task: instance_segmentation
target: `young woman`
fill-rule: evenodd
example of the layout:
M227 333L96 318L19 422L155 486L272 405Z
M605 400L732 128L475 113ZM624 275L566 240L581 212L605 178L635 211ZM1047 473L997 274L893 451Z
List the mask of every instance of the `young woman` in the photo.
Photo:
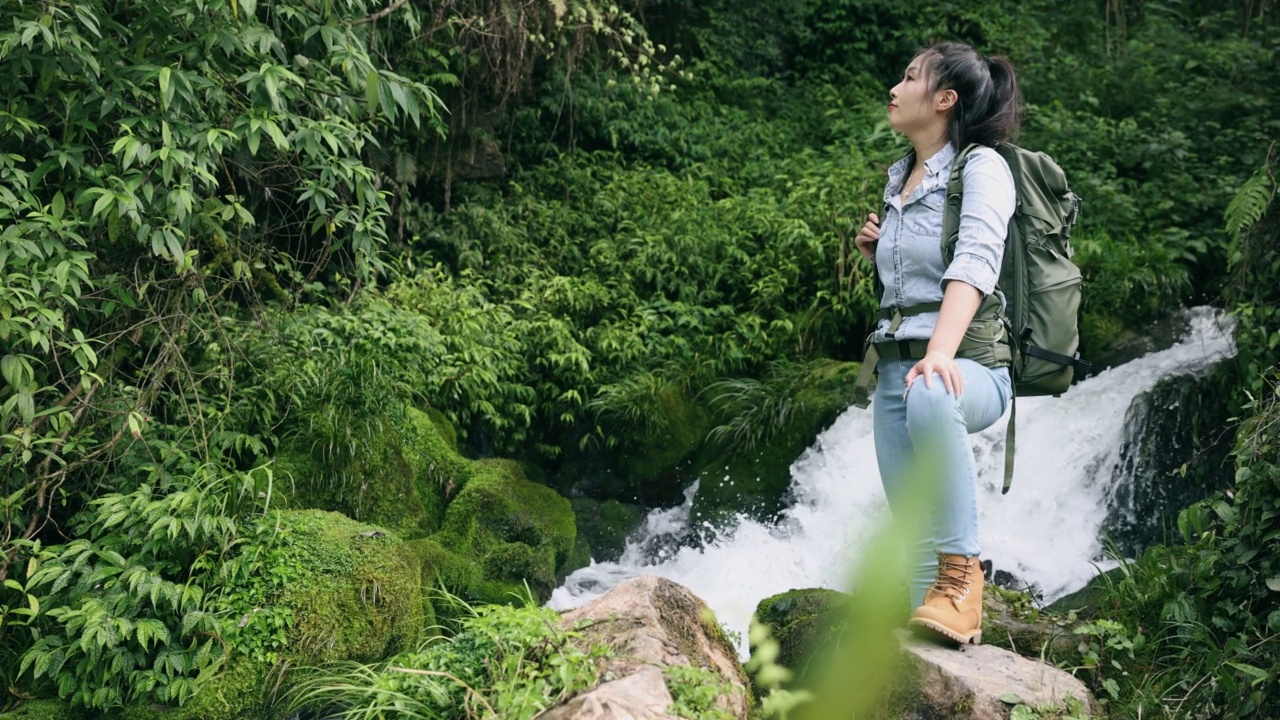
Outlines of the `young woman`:
M912 628L963 643L980 642L983 584L979 553L975 463L968 434L987 428L1002 416L1012 396L1009 369L987 358L985 364L956 355L968 329L986 322L999 297L992 297L1000 270L1007 227L1015 206L1015 187L1009 167L994 149L1016 131L1021 106L1014 70L1007 59L984 57L965 44L947 43L926 48L911 61L900 83L891 89L887 115L892 128L908 136L913 152L889 168L883 219L873 212L855 240L858 248L875 265L884 290L880 303L882 318L872 338L879 355L873 411L877 460L891 510L901 513L907 497L924 492L930 505L922 540L909 550ZM963 166L959 234L951 261L945 262L941 242L948 181L957 155L977 143ZM938 476L923 488L912 488L914 459L922 446L937 454Z

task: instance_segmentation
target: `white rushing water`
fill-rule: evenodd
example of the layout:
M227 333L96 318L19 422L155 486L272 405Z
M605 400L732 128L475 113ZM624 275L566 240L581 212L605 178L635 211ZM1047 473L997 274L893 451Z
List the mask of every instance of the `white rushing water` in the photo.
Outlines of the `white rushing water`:
M1215 309L1199 308L1189 311L1190 329L1176 345L1091 377L1060 398L1023 398L1017 402L1018 427L1014 481L1010 493L1002 496L1004 421L973 438L979 469L979 509L983 557L1027 583L1037 585L1048 602L1083 586L1104 565L1099 529L1107 513L1107 505L1120 479L1115 471L1125 434L1124 419L1131 402L1166 376L1196 373L1235 352L1229 323ZM706 546L678 548L653 558L651 539L685 529L689 506L653 511L617 563L595 563L570 575L548 603L559 610L580 606L626 579L645 574L662 575L688 587L710 605L723 625L744 635L758 601L789 589L821 587L848 590L860 546L886 519L885 502L873 451L871 411L850 407L791 466L794 502L777 524L765 525L743 517L734 529Z

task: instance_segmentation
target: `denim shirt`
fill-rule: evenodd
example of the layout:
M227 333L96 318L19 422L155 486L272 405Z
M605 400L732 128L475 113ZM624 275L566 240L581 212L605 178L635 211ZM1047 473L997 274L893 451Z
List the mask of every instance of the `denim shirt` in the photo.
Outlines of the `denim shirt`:
M882 309L902 308L942 300L946 282L958 279L978 289L984 296L993 292L999 275L1008 223L1015 209L1016 198L1013 177L1005 160L991 148L981 147L972 152L963 172L964 191L961 208L959 235L952 264L944 267L941 240L947 186L957 150L950 142L925 162L925 177L904 205L901 200L901 189L912 164L911 154L890 166L884 196L887 210L881 220L880 237L876 250L876 268L885 290L879 305ZM930 339L940 313L934 312L904 318L894 335L894 340ZM885 341L889 320L881 320L875 331L874 341Z

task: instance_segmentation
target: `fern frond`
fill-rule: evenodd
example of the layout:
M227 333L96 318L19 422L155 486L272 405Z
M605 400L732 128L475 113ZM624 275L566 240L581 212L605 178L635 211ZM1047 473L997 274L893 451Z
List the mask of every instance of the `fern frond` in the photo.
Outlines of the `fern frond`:
M1275 194L1276 184L1270 174L1268 167L1265 163L1239 190L1226 209L1225 216L1228 231L1234 239L1239 239L1240 235L1259 221L1265 213Z

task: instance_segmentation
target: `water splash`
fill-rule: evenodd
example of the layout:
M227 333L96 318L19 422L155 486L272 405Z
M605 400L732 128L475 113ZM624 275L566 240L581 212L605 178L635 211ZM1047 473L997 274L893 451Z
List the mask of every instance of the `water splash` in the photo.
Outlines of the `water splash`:
M983 556L999 568L1038 588L1049 602L1084 585L1105 563L1099 531L1123 473L1119 471L1127 407L1163 377L1200 372L1235 353L1231 322L1211 307L1188 310L1189 332L1175 345L1091 377L1062 398L1025 398L1018 401L1017 459L1011 493L1001 496L1005 432L1003 421L973 438L979 470L979 511ZM685 585L708 603L724 626L745 636L750 617L760 600L789 589L820 587L847 589L861 544L886 518L885 503L874 455L870 410L851 408L842 414L791 467L794 504L770 526L740 516L734 528L697 547L675 545L671 539L689 537L689 508L697 487L689 488L684 506L651 513L616 563L595 563L572 574L553 594L549 605L560 610L580 606L632 576L658 574Z

